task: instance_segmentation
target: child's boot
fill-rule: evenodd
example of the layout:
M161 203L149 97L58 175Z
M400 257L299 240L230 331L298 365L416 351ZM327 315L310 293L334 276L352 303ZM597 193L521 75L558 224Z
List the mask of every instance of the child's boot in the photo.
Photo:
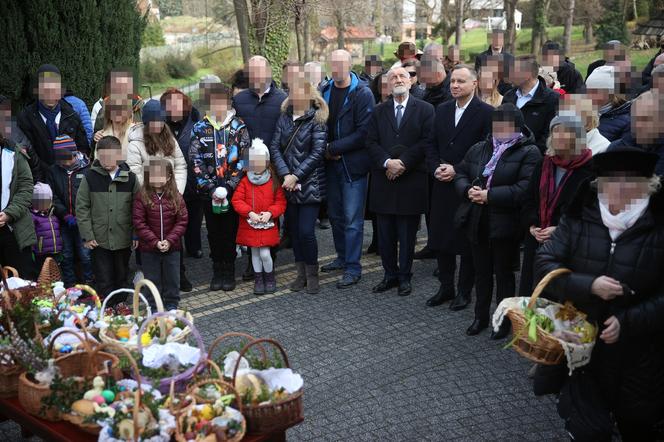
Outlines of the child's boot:
M263 295L265 294L266 290L265 283L264 272L254 272L255 277L254 290L254 294L258 296Z
M270 294L275 293L276 291L276 282L275 271L273 270L274 271L268 273L264 273L265 277L264 279L265 281L265 293Z

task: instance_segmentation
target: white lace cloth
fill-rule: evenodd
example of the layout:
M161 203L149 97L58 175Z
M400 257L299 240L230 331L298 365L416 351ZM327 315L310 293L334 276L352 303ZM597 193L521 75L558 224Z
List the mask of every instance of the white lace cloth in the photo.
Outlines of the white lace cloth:
M168 365L175 361L181 366L194 365L198 363L201 356L200 349L184 344L171 342L164 344L154 344L149 347L143 349L143 355L142 362L145 367L154 368L159 368L165 365Z
M554 337L561 345L565 353L570 376L575 369L588 364L590 361L592 351L594 347L594 342L586 344L576 344ZM510 298L505 298L498 306L492 318L492 323L495 331L499 331L498 330L509 309L522 310L528 305L530 298L526 297L512 297ZM552 302L541 298L538 301L538 307L544 308L549 305L553 304ZM519 330L513 330L513 333L519 333ZM522 332L527 334L527 331Z
M161 409L159 411L159 422L158 422L160 433L150 438L145 439L143 438L138 438L138 442L169 442L171 439L171 435L175 429L176 423L174 416L167 410ZM99 434L98 442L127 442L123 439L118 439L113 437L111 428L106 422L102 427Z
M263 370L251 369L248 361L243 357L240 362L237 375L246 374L254 374L264 381L270 391L274 391L283 388L287 393L291 394L300 390L303 386L303 379L300 374L295 373L289 368L270 368ZM238 352L234 351L227 354L224 360L224 375L230 378L233 374L233 370L239 356Z

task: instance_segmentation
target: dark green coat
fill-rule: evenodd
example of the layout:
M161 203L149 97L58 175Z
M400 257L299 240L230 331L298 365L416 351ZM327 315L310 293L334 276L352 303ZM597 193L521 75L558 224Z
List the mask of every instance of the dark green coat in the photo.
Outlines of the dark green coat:
M12 177L10 187L10 196L7 205L3 211L8 215L10 219L8 224L14 234L20 250L31 246L36 243L36 237L33 222L29 210L31 203L33 191L33 180L29 165L26 156L19 150L12 147L4 146L2 149L2 158L3 168L8 167L12 167Z
M134 196L139 191L139 186L135 176L124 162L120 167L120 171L113 180L107 171L100 166L99 161L95 161L90 169L86 171L85 175L81 181L76 200L76 214L81 237L85 241L96 240L99 247L109 250L119 250L131 247L133 231L132 218L132 212Z

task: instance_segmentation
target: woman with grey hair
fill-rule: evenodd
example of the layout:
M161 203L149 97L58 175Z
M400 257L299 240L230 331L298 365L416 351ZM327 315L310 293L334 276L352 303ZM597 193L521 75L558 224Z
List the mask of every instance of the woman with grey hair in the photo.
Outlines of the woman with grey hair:
M598 336L588 365L576 370L567 380L560 393L558 410L573 440L610 441L616 423L623 441L652 441L661 439L664 416L664 294L664 202L658 178L654 173L657 157L655 153L624 147L596 155L592 160L598 179L581 188L549 240L538 251L535 263L535 274L539 279L555 269L566 268L572 272L553 279L546 290L548 296L562 303L569 301L599 327Z
M599 123L599 113L591 98L584 94L569 94L561 102L561 109L567 111L576 112L581 118L585 125L587 147L591 150L593 155L606 151L611 142L601 134L598 129Z
M573 199L580 185L592 176L590 161L592 156L591 152L586 146L586 132L581 118L575 114L567 111L563 111L550 122L550 133L547 143L547 150L542 160L535 168L523 201L521 218L523 227L527 232L525 241L519 292L519 296L530 296L533 288L533 264L536 251L554 232L566 207Z

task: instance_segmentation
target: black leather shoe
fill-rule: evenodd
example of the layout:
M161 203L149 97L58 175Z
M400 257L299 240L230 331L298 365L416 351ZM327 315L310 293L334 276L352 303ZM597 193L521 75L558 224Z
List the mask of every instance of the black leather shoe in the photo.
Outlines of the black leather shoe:
M433 259L436 257L434 252L426 246L414 254L413 259L420 260Z
M508 319L504 319L497 332L496 331L492 331L490 338L492 340L498 340L503 339L509 335L511 328L511 323Z
M410 281L400 282L399 285L398 292L398 296L406 296L410 295L412 291L412 287Z
M384 278L381 282L372 288L372 292L375 293L381 293L391 289L399 286L399 284L398 280L394 279L390 280L391 279Z
M203 257L203 253L202 250L197 250L191 253L188 253L189 256L196 259L200 259Z
M470 303L470 295L458 294L450 304L449 309L453 311L459 311L465 309Z
M255 275L254 274L253 266L251 257L249 255L247 262L247 266L243 272L242 276L242 280L245 281L249 281L253 280Z
M471 326L466 330L466 334L470 336L473 336L479 334L480 332L488 327L488 321L482 321L475 319Z
M377 248L377 244L374 242L372 242L369 246L366 251L366 255L367 254L377 253L378 252Z
M193 290L193 286L191 282L189 281L184 273L185 272L181 272L180 277L180 291L185 292L190 292Z
M454 299L454 294L453 290L446 290L441 286L436 294L427 300L426 303L427 306L432 307L438 306L450 300Z

